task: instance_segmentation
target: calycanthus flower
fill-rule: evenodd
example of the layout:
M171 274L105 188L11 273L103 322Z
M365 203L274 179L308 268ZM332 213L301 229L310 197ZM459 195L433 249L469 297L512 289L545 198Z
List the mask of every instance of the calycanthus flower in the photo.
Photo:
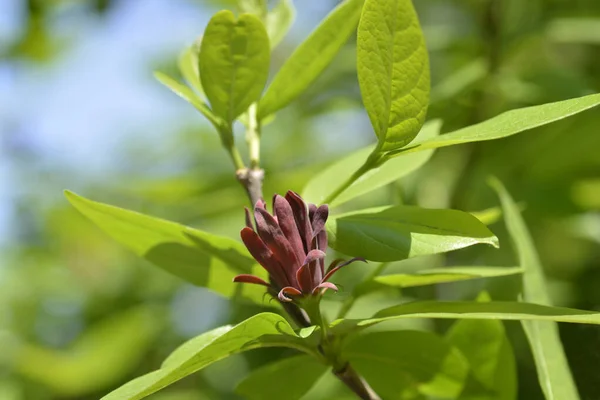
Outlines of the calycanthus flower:
M273 199L273 215L267 211L265 202L261 200L254 206L255 231L250 213L246 208L246 227L241 230L241 238L251 254L269 274L271 283L253 275L239 275L234 278L234 282L250 283L263 285L276 290L280 301L289 302L296 298L321 294L328 289L338 290L337 286L327 280L339 269L357 260L366 261L361 258L354 258L348 261L334 260L325 271L325 253L328 243L325 225L329 211L327 205L317 206L313 204L308 204L297 194L289 190L285 196L275 195Z

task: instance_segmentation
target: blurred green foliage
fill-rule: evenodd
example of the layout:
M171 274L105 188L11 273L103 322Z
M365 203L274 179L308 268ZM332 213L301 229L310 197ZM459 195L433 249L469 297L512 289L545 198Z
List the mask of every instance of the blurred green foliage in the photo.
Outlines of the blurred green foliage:
M97 399L116 386L152 370L183 340L225 322L238 321L258 311L256 306L231 306L211 293L190 286L122 250L62 201L39 207L40 200L26 195L15 200L21 211L12 244L2 250L0 274L0 400ZM348 205L373 206L391 202L477 211L497 206L497 199L485 183L487 175L494 174L506 184L515 199L524 205L526 218L549 281L550 295L555 304L600 311L600 156L600 115L597 109L521 136L439 150L422 169L369 195L351 200ZM443 133L483 120L506 110L600 92L600 3L596 0L432 0L415 2L427 39L432 67L432 102L427 119L443 119ZM187 129L173 132L172 147L151 163L185 163L187 173L164 177L140 171L109 183L89 181L87 193L93 198L235 237L243 223L244 192L238 185L216 135L197 119ZM314 172L373 139L367 120L357 121L354 111L361 107L355 68L355 47L352 40L315 84L264 130L262 160L267 173L265 195L290 190L300 191ZM253 369L276 359L284 350L261 350L225 360L149 398L156 400L237 399L233 388ZM0 54L1 60L25 59L33 63L48 63L68 51L70 41L50 30L48 20L68 0L27 0L27 19L20 37ZM582 398L600 399L600 384L598 380L600 327L560 325L560 333ZM388 273L402 273L440 265L515 265L517 260L501 223L491 227L500 238L501 249L473 248L449 254L390 264ZM485 287L494 299L513 299L515 282L510 276L493 281L458 282L432 287L402 289L402 297L451 299L472 298ZM516 324L507 323L507 331L515 346L519 375L519 399L542 399L527 342ZM355 316L368 316L373 310L396 303L401 293L393 288L384 295L365 296L350 313ZM346 398L347 391L326 374L305 399ZM341 293L327 299L339 306L359 276L368 274L374 265L340 272ZM451 322L398 321L400 325L444 332ZM272 58L277 68L295 46L289 39L283 41ZM117 1L87 1L101 19ZM236 7L233 1L210 0L210 12L223 7ZM132 166L146 166L150 162L141 154L132 154ZM295 1L299 16L304 13L304 1ZM353 134L353 139L342 146L335 144ZM165 55L165 65L176 63Z

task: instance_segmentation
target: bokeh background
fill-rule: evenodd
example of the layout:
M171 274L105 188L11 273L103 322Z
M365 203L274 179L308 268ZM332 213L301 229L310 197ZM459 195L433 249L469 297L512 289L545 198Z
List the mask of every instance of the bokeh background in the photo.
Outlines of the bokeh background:
M0 400L97 399L125 381L158 367L162 359L180 343L212 327L241 320L258 309L234 305L203 289L192 287L124 251L68 205L61 192L67 188L90 198L183 223L214 233L236 236L243 222L242 206L247 201L216 135L197 112L154 80L151 73L157 69L177 76L177 55L200 35L212 13L222 8L235 8L234 0L0 0ZM397 202L475 211L497 206L497 200L485 182L490 173L500 177L522 206L547 273L555 304L600 311L600 111L592 110L561 122L504 140L441 149L425 167L401 181L347 205L351 207ZM600 92L600 1L592 0L416 0L430 50L433 78L430 117L444 119L444 132L475 123L505 110ZM267 172L265 196L291 189L299 191L312 174L349 151L375 140L361 104L356 76L353 38L315 85L263 130L263 162ZM237 399L232 388L252 369L282 355L281 350L261 350L227 359L153 396L152 400ZM561 325L561 333L582 399L600 400L600 327ZM481 281L378 294L358 303L353 315L362 315L402 298L471 298L484 287L498 299L513 297L516 282L505 279L493 282ZM501 221L491 226L502 242L502 249L475 248L437 257L413 260L392 266L395 271L441 265L513 265L516 261ZM329 0L296 0L297 18L293 28L271 58L274 71L337 1ZM519 363L520 399L541 399L532 361L517 324L507 324ZM305 398L320 399L349 396L333 379L325 378ZM346 291L373 265L345 270L339 275ZM416 322L423 329L443 331L448 323ZM335 306L343 296L328 300Z

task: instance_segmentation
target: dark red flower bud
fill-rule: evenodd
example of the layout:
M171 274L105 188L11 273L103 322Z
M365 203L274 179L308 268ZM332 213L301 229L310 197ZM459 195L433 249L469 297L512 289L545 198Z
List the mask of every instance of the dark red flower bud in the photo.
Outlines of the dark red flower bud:
M308 204L297 194L289 190L285 197L277 195L273 197L273 215L269 214L262 199L255 205L254 214L255 230L248 210L246 208L246 227L241 230L241 238L251 254L269 273L270 283L251 275L240 275L234 278L234 282L251 283L272 287L278 294L279 301L288 302L300 297L322 294L327 289L337 290L336 286L328 281L331 276L342 267L357 260L366 261L361 258L354 258L348 261L336 260L325 270L325 252L327 248L327 235L325 227L328 216L328 205L317 207L313 204Z

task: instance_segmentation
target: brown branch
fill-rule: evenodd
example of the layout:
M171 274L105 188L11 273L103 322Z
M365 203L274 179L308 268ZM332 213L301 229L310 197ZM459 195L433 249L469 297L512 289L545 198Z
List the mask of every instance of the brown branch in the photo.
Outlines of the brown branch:
M262 190L263 182L265 174L263 169L257 168L251 169L247 168L243 168L236 171L236 176L238 180L242 185L245 189L249 198L251 203L251 207L253 208L259 200L263 199L263 194Z
M359 376L357 372L354 370L350 364L346 364L342 369L337 371L333 371L334 375L339 379L349 388L357 395L363 400L381 400L379 396L373 391L363 378Z

